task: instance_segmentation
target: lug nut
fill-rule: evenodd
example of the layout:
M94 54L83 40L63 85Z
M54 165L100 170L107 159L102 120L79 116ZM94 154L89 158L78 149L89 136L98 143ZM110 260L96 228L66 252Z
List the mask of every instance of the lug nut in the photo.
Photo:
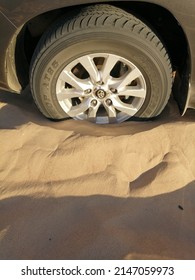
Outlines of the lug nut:
M110 106L112 105L112 100L111 99L107 99L106 102L107 105Z
M95 107L97 104L97 99L96 101L95 99L91 101L91 105Z
M117 93L117 89L113 88L111 88L110 91L115 94Z
M102 85L105 84L101 81L98 81L97 83L98 85Z
M90 89L88 89L84 91L85 94L89 94L93 91Z

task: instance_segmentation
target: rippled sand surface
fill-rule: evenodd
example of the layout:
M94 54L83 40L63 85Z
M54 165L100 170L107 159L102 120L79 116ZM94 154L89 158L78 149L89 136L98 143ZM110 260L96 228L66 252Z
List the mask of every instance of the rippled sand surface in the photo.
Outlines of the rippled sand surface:
M195 259L195 137L195 111L189 110L185 116L181 117L175 102L171 100L166 108L159 118L146 122L138 122L132 121L117 125L109 125L101 126L90 123L71 120L55 122L46 119L39 113L28 94L21 96L10 93L0 92L0 99L0 259Z

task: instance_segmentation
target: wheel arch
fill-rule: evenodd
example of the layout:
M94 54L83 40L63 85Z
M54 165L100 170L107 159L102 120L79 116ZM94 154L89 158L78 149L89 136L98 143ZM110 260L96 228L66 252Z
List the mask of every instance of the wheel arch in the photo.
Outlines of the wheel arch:
M127 1L114 2L110 1L106 3L123 9L133 14L138 17L153 29L153 31L157 33L166 46L170 56L172 64L176 74L173 90L174 95L182 113L184 110L188 94L189 80L191 69L191 58L189 44L187 38L183 29L174 16L166 9L161 6L147 2ZM68 14L75 9L83 7L81 6L73 6L75 7L63 8L50 11L39 15L29 20L15 35L8 49L7 56L7 63L9 66L10 58L15 57L15 70L12 66L10 73L11 73L10 78L14 80L10 83L15 85L15 88L19 88L19 84L23 89L28 85L29 79L29 65L35 49L42 35L58 17ZM17 78L19 83L17 87Z

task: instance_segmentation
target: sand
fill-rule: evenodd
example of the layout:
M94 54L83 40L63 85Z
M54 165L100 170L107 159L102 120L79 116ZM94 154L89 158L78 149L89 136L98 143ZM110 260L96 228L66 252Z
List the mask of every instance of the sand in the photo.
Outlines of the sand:
M46 119L40 114L26 90L22 96L11 93L0 92L0 259L104 259L195 259L195 110L189 110L184 117L180 116L176 103L172 98L159 118L146 122L137 122L133 121L103 126L69 119L61 122L53 122Z

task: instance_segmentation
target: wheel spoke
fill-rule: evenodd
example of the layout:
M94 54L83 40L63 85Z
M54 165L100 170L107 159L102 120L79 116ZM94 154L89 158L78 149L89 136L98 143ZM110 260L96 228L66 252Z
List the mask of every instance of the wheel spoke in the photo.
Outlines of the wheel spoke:
M79 91L74 89L62 89L60 93L59 91L57 94L59 102L64 100L65 99L69 99L77 97L82 97L84 96L84 92L83 91Z
M115 107L111 105L109 106L105 103L104 102L104 106L106 110L108 115L109 123L116 123L117 121L117 115Z
M71 106L70 110L67 111L67 114L71 117L75 117L83 113L88 109L89 109L90 106L91 98L85 98L80 104L75 106Z
M88 88L90 84L89 81L87 81L77 78L71 71L63 70L59 77L59 79L61 79L64 83L68 83L69 84L76 89L80 90L84 90Z
M117 84L118 89L123 88L126 86L128 86L133 81L141 76L141 74L139 70L139 69L136 68L134 69L130 72L129 72L124 76L126 77L122 76L120 80Z
M131 105L132 104L127 104L123 102L117 97L113 98L112 97L112 101L115 108L120 111L129 115L129 116L133 116L137 111L138 110Z
M93 81L96 82L100 80L100 74L95 64L93 59L89 56L85 56L80 58L79 57L79 61L82 66L83 66L90 76Z
M126 96L128 97L133 96L131 97L145 98L146 94L146 90L143 88L139 88L128 86L130 87L126 87L126 89L118 93L118 96Z
M119 60L118 57L117 57L113 55L108 55L105 59L104 63L102 67L102 81L105 83L109 77L110 75L110 73L116 64Z
M97 112L101 103L102 102L98 102L96 106L92 106L89 108L88 117L90 121L95 123L96 122Z

